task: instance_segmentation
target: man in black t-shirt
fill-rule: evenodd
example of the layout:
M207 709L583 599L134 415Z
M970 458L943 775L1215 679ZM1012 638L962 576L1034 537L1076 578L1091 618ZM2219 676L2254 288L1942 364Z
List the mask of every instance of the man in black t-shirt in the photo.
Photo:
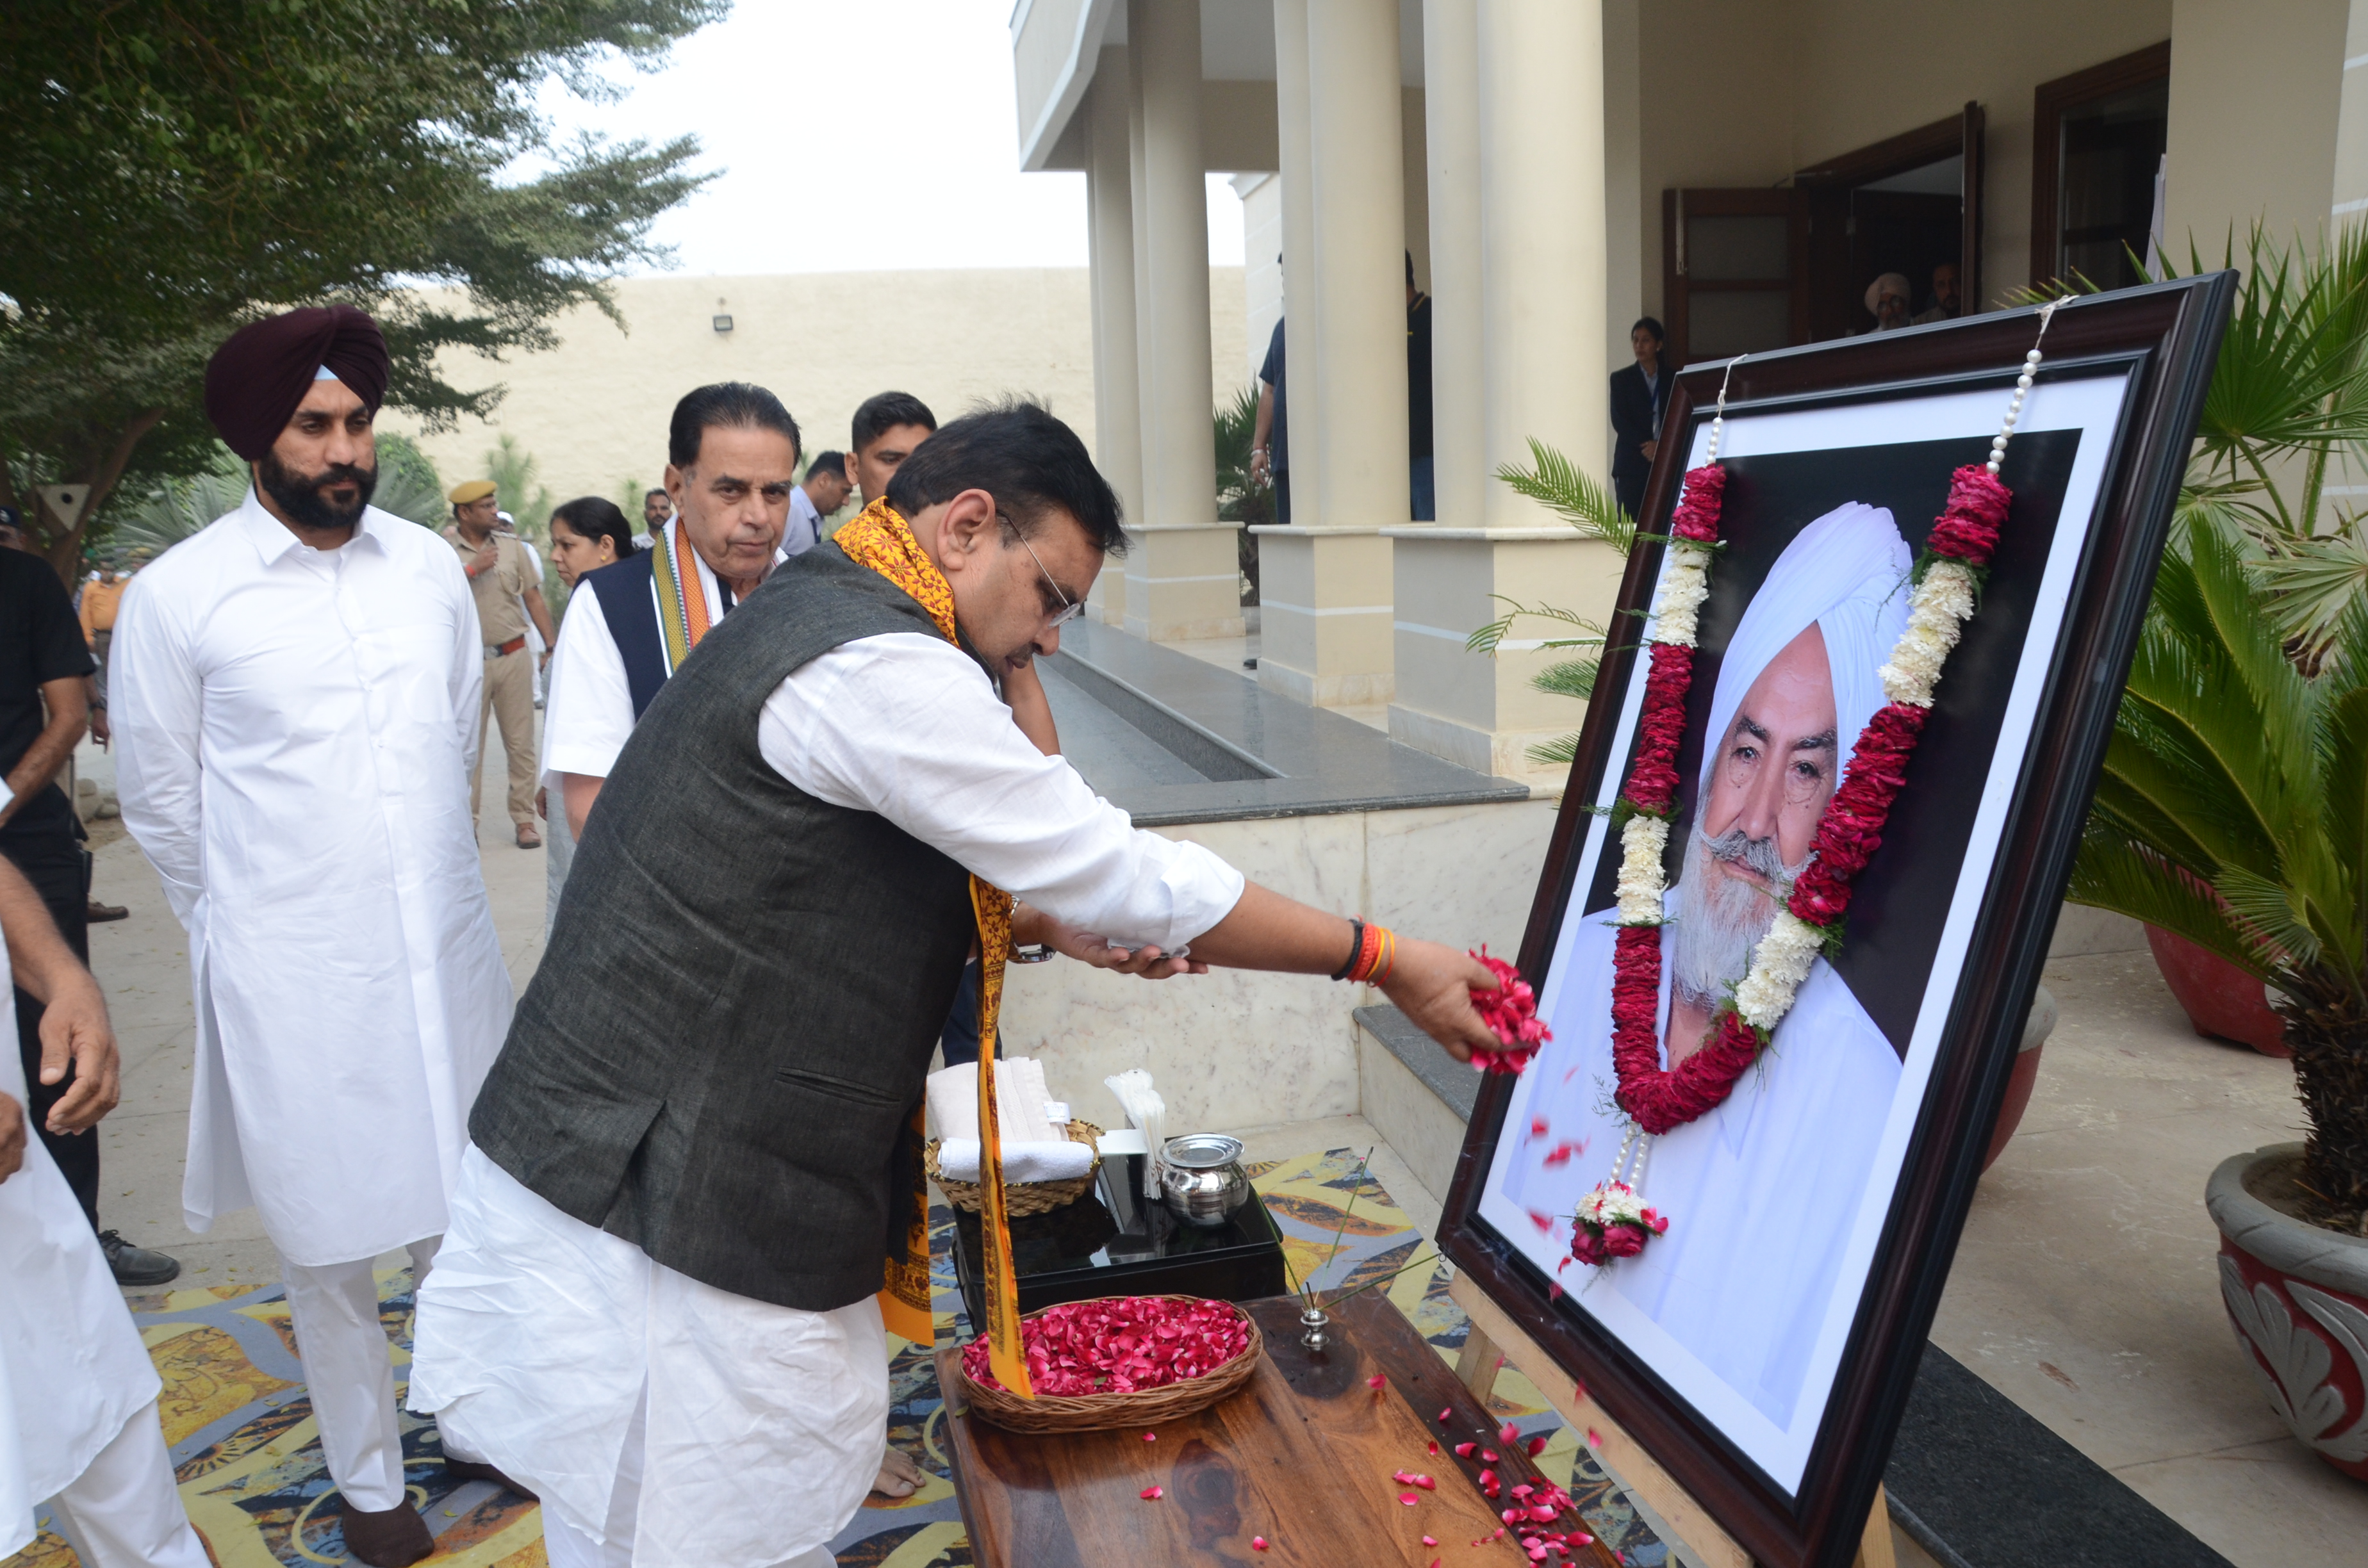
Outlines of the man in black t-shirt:
M88 720L85 679L96 668L65 588L45 560L18 549L0 549L0 849L34 886L75 956L87 964L87 882L79 821L56 778L85 731ZM15 995L19 1047L29 1091L26 1113L97 1231L99 1148L95 1132L55 1134L46 1126L49 1112L74 1082L72 1074L56 1085L40 1084L40 1003L19 987ZM100 1240L118 1283L153 1287L176 1278L181 1266L167 1255L131 1245L113 1231L100 1231Z

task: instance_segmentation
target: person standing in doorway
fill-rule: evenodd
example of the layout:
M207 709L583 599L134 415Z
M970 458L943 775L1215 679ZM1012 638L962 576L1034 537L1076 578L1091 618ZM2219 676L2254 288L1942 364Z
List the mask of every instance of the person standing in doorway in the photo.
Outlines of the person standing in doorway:
M1637 515L1657 447L1657 435L1671 382L1661 358L1666 334L1656 318L1642 317L1632 327L1631 343L1634 362L1611 375L1610 411L1615 435L1611 470L1618 506L1632 518Z
M1913 317L1914 324L1922 324L1956 318L1962 312L1962 302L1959 293L1959 268L1955 263L1944 262L1935 267L1931 278L1932 298L1927 309Z
M1430 297L1417 289L1411 251L1405 254L1407 319L1407 358L1411 518L1417 521L1436 521L1435 481L1433 457L1432 315Z
M244 327L219 348L205 372L205 408L224 442L249 465L252 486L240 506L142 570L125 597L114 645L113 696L121 812L188 932L198 1028L183 1207L194 1232L251 1204L280 1255L296 1343L351 1555L376 1568L401 1568L434 1551L429 1525L410 1503L374 1258L405 1248L422 1282L445 1229L472 1104L506 1032L513 993L494 925L468 805L486 664L472 588L452 549L413 522L368 506L378 476L372 424L390 373L383 336L359 309L297 309ZM449 1444L447 1471L477 1480L498 1477Z
M495 485L489 480L462 483L450 493L453 520L441 531L459 557L472 588L484 641L483 708L498 724L507 766L507 802L518 848L541 847L532 807L535 768L533 663L526 637L529 622L550 647L556 637L541 592L540 568L515 533L503 529ZM480 810L484 756L492 734L481 714L481 741L472 784L472 822Z
M87 965L88 889L81 825L57 777L86 729L92 659L63 584L45 560L18 549L0 549L0 853L36 892L76 963ZM99 1226L99 1140L87 1131L62 1131L52 1125L54 1108L76 1091L74 1073L45 1084L41 1068L42 1001L20 988L14 997L16 1047L30 1096L27 1108L40 1141L98 1238L110 1271L119 1285L145 1288L167 1283L180 1274L179 1261L161 1252L129 1244L117 1232Z
M1260 388L1250 462L1252 480L1272 484L1277 524L1289 525L1292 521L1285 382L1286 318L1279 317L1270 334L1269 347L1258 377Z

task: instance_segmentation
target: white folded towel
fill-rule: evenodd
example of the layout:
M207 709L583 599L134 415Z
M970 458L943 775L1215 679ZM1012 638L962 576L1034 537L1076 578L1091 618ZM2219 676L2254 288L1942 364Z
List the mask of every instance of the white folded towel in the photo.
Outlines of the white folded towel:
M1092 1165L1095 1151L1087 1144L1065 1141L1006 1142L1001 1144L1003 1177L1007 1183L1035 1183L1067 1179L1086 1175ZM979 1179L981 1140L973 1139L941 1141L939 1151L940 1175L951 1180L973 1183Z
M1154 1087L1152 1074L1138 1067L1104 1079L1105 1083L1124 1109L1131 1126L1144 1132L1147 1153L1144 1172L1144 1196L1156 1199L1160 1195L1163 1160L1160 1155L1165 1144L1165 1100Z
M980 1139L977 1114L977 1069L974 1062L949 1067L928 1075L924 1087L928 1115L940 1140L967 1140L974 1143Z

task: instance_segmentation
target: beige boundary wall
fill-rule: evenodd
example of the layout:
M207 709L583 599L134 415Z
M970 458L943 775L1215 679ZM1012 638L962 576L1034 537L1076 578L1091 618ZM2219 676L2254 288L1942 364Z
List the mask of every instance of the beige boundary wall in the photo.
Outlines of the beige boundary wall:
M915 392L945 420L982 399L1019 392L1043 399L1091 446L1095 433L1088 275L1083 267L640 278L618 282L615 295L628 331L589 309L561 319L557 348L496 364L454 351L441 362L447 377L464 388L500 383L509 390L492 417L420 438L448 482L478 474L485 453L506 433L539 461L541 481L557 497L615 494L627 481L655 485L663 474L668 415L679 395L700 383L730 379L755 381L779 393L805 429L809 451L846 447L852 411L870 394L891 388ZM1213 381L1222 399L1243 383L1245 306L1241 267L1210 268ZM387 427L415 435L416 421L390 415ZM733 318L729 334L713 329L716 315Z

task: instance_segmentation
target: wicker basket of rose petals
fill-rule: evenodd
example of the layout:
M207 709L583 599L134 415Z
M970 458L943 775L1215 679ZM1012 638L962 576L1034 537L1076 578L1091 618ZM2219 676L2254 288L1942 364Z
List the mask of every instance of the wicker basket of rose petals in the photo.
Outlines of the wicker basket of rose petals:
M988 1343L983 1335L964 1346L961 1358L962 1392L971 1414L995 1426L1022 1433L1077 1432L1153 1425L1195 1413L1227 1397L1251 1381L1262 1354L1262 1337L1253 1319L1230 1302L1181 1296L1109 1297L1056 1304L1021 1318L1021 1340L1036 1397L1023 1400L996 1383L988 1366Z

